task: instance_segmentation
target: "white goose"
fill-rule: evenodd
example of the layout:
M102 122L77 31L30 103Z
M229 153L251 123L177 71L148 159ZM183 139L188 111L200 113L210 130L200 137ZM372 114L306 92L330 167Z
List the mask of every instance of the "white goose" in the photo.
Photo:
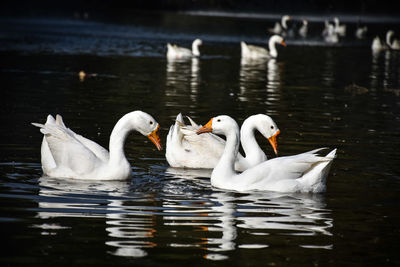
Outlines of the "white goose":
M181 59L190 58L194 56L199 58L200 54L199 46L202 45L202 41L199 39L195 39L192 44L192 50L188 49L189 48L180 47L176 45L171 45L169 42L167 45L167 58L172 59Z
M376 36L373 40L371 46L371 48L373 52L377 52L385 49L385 45L384 45L379 37L380 36Z
M299 30L299 35L304 38L307 37L308 31L308 21L304 19L302 22L303 23Z
M277 22L275 23L274 28L271 28L267 30L270 32L276 34L284 34L287 29L288 29L287 22L292 18L288 15L283 15L285 16L282 16L280 24L279 22Z
M134 130L148 137L156 146L160 150L162 149L160 139L158 135L159 125L151 115L141 111L133 111L123 116L116 124L111 134L109 144L110 152L96 143L82 136L75 133L64 125L61 115L57 115L55 120L53 116L49 115L45 124L31 123L35 126L39 127L44 136L41 147L41 161L44 176L77 179L100 180L124 180L129 178L132 172L131 167L124 153L124 143L129 133Z
M225 141L221 138L211 133L197 136L196 131L202 126L197 124L188 116L191 125L185 125L181 114L178 114L174 125L172 125L167 136L166 147L166 158L170 166L182 168L202 168L211 169L215 167L223 153L225 145ZM243 149L245 153L245 158L239 152L234 166L236 170L241 171L267 160L266 156L255 140L254 131L258 130L264 137L268 139L277 154L277 144L276 137L280 132L276 124L268 115L261 114L251 116L244 121L241 130L241 141Z
M362 26L364 27L358 27L355 32L355 35L357 39L364 39L366 36L368 30L367 26Z
M400 41L396 39L393 39L393 42L392 40L393 34L394 36L394 31L390 30L388 32L387 30L385 41L387 42L383 42L377 35L373 40L372 42L371 49L374 51L372 52L377 52L383 50L390 50L388 49L396 50L400 50Z
M286 43L284 42L284 38L278 35L275 35L271 36L268 42L269 51L266 49L262 47L253 45L249 45L242 41L241 44L241 56L244 58L250 59L271 58L275 58L278 56L278 52L276 48L276 44L281 44L282 46L286 46Z
M393 30L389 30L386 35L386 43L388 47L392 50L400 50L400 42L397 38L396 40L394 37L392 42L392 38L394 35L395 34Z
M343 36L342 37L346 35L346 25L342 24L341 26L339 20L339 19L340 18L336 17L333 19L335 24L334 27L335 34L336 32L339 36Z
M239 146L239 128L237 124L231 117L223 115L213 118L205 125L196 132L200 134L212 132L218 134L226 135L226 144L223 154L211 175L211 184L216 187L229 190L241 191L258 190L263 190L285 192L323 192L326 188L326 179L333 159L336 153L336 148L324 157L316 155L319 149L292 156L275 158L261 163L238 174L234 170L234 164Z
M328 23L326 26L326 33L324 37L325 42L333 44L335 44L339 42L339 39L338 34L337 34L333 25Z

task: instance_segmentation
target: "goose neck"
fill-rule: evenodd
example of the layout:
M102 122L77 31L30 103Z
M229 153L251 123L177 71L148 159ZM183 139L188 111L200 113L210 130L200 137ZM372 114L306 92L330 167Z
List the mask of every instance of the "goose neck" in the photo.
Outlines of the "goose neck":
M136 128L131 124L133 123L128 123L129 120L128 115L123 116L116 124L113 129L110 138L109 146L110 158L110 163L113 164L119 164L126 161L127 162L124 151L124 147L126 139L130 132Z
M391 45L391 39L393 35L393 31L388 31L386 35L386 42L389 47L391 47L392 43Z
M226 142L223 154L220 159L216 167L214 168L212 177L213 176L217 176L214 174L218 174L218 177L222 178L226 178L231 176L235 173L234 168L235 160L238 153L239 145L239 137L240 139L238 126L236 124L236 127L234 131L229 131L226 135Z
M271 57L276 58L278 54L276 47L276 40L275 42L274 38L270 38L268 45L269 45L269 52L271 56Z
M281 22L283 29L285 29L286 31L287 27L287 18L285 17L283 17L281 21Z
M199 45L199 43L198 42L194 42L192 45L192 54L195 56L200 56Z
M240 133L240 138L243 149L245 154L245 159L249 159L254 156L259 155L266 157L264 153L258 144L255 138L256 123L252 117L251 117L244 121L244 122L241 128Z

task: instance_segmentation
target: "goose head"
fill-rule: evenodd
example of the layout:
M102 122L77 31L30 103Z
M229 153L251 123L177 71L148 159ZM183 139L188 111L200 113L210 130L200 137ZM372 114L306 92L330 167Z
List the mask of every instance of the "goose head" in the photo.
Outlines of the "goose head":
M274 58L275 58L278 56L278 52L276 49L275 44L279 44L283 46L287 46L284 40L284 38L279 35L275 35L271 36L268 42L270 56Z
M194 56L200 56L199 46L202 45L202 40L198 39L195 39L192 44L192 52Z
M284 15L284 17L283 15L281 21L282 27L286 30L288 28L287 25L287 20L288 22L291 18L292 17L288 15Z
M388 45L390 45L393 34L394 36L394 32L393 30L389 30L388 32L387 30L386 37L386 41Z
M202 40L200 39L195 39L192 44L193 46L197 46L202 45Z
M225 115L221 115L210 119L210 121L198 130L196 133L199 134L207 133L212 132L212 133L225 135L230 132L233 131L238 131L238 126L236 122L230 117Z
M258 114L250 117L250 118L254 119L257 123L255 125L256 129L269 141L276 155L278 155L278 150L277 137L280 133L280 131L278 127L274 121L273 122L272 118L267 115L263 114Z
M156 120L150 115L144 112L140 111L136 111L135 117L134 126L138 132L139 132L143 135L146 136L154 143L158 150L162 149L161 141L159 135L159 129L160 127Z
M283 37L279 35L274 35L270 37L269 41L270 45L271 43L278 44L279 44L286 47L288 45L285 42Z
M340 22L338 17L334 17L334 19L333 19L336 26L338 26Z

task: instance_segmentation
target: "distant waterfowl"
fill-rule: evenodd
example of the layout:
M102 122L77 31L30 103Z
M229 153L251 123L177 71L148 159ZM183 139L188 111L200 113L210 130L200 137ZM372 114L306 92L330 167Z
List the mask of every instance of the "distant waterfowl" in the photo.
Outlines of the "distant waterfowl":
M393 50L400 50L400 41L398 39L394 39L392 43L391 48Z
M199 46L202 45L202 41L199 39L195 39L192 44L192 48L191 50L187 48L176 46L178 45L173 45L169 43L167 45L167 57L173 59L178 59L195 57L199 57L200 53Z
M201 168L211 169L215 167L223 153L225 145L225 141L218 136L211 133L197 136L196 131L202 127L196 123L188 116L191 125L186 125L181 114L176 117L175 124L171 126L167 137L166 148L166 158L170 166L181 168ZM277 144L276 137L279 133L279 129L273 120L268 116L264 114L257 114L249 117L244 121L240 131L241 142L245 155L243 157L239 152L235 161L235 170L242 171L268 159L262 149L258 145L254 135L255 130L259 131L270 143L277 154Z
M385 44L377 35L373 40L371 45L371 49L376 52L378 51L385 50L400 50L400 42L398 39L394 39L393 37L394 35L394 31L390 30L386 32Z
M386 38L386 43L391 50L400 50L400 42L399 40L394 38L395 33L394 32L393 30L389 30L387 33Z
M288 30L287 22L292 18L288 15L283 15L285 16L282 16L280 24L279 22L277 22L275 23L274 28L272 28L268 29L269 32L280 35L284 34L284 32Z
M377 52L385 49L385 45L384 45L379 37L380 36L376 36L373 40L371 45L371 49L375 52Z
M79 80L82 82L85 80L86 74L82 69L80 72L79 70L78 77L79 75Z
M357 39L363 39L367 36L366 35L368 29L367 26L362 26L364 27L358 27L356 30L355 35Z
M325 43L326 42L331 44L335 44L339 42L339 38L338 35L335 30L333 25L328 23L326 26L327 27L326 32L324 36Z
M330 24L328 20L325 20L324 23L324 28L322 32L322 36L324 37L328 34L329 26Z
M303 20L302 23L303 23L299 30L299 35L304 38L307 37L308 31L308 22L307 20Z
M345 36L346 34L346 25L342 24L341 26L340 23L340 22L338 17L336 17L332 20L334 20L334 29L335 33L336 33L340 36Z
M196 132L202 134L212 132L218 134L226 135L226 142L223 154L219 160L211 175L211 184L216 187L223 189L243 192L253 190L288 192L310 192L317 193L325 191L326 187L326 179L328 175L331 164L336 154L336 148L325 156L318 156L317 153L322 149L318 149L304 153L292 156L274 158L263 162L239 174L234 171L234 164L239 147L239 128L237 124L231 117L223 115L213 118L205 125Z
M241 44L241 56L245 58L251 59L268 58L275 58L278 56L278 52L276 48L276 44L281 44L282 46L286 46L286 44L283 37L282 37L278 35L274 35L269 38L268 44L269 50L265 48L258 46L253 45L249 45L242 41Z
M56 119L49 114L45 124L31 123L39 128L44 135L41 147L41 161L44 176L75 179L100 180L124 180L129 178L132 172L130 164L126 158L124 152L124 144L128 134L132 131L136 131L146 136L161 150L161 143L158 135L159 125L151 115L141 111L133 111L123 116L116 124L110 136L109 151L96 143L74 132L65 126L61 116L57 114Z

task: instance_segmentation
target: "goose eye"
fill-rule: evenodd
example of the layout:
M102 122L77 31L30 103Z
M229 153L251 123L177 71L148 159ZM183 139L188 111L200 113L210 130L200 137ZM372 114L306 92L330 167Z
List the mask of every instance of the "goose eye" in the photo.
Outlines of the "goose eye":
M220 122L222 120L218 119L217 118L217 122Z
M271 129L274 129L274 126L271 126Z
M150 121L150 125L153 125L155 123L152 121Z

